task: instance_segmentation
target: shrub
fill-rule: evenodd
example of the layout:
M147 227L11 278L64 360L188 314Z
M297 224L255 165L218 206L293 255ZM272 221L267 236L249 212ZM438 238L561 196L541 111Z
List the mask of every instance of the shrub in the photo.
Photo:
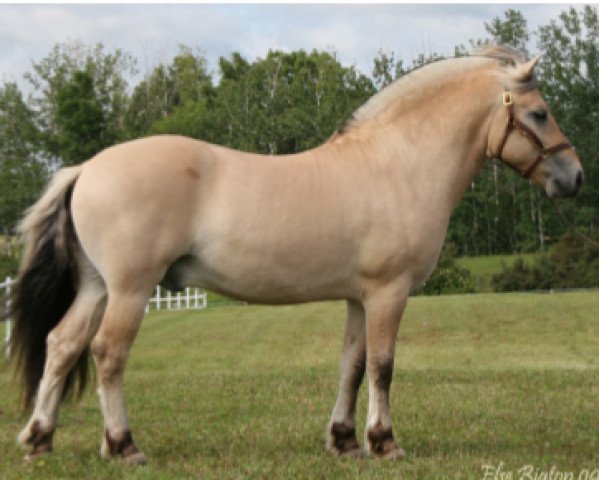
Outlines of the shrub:
M455 263L456 249L455 245L450 243L445 245L442 251L436 268L424 286L419 292L419 294L431 295L469 293L475 292L474 282L469 270L460 267Z
M599 246L594 245L573 233L569 232L563 235L548 255L540 256L533 265L526 265L521 258L515 260L511 266L504 265L502 272L494 275L491 284L494 291L542 290L570 288L590 288L599 286Z

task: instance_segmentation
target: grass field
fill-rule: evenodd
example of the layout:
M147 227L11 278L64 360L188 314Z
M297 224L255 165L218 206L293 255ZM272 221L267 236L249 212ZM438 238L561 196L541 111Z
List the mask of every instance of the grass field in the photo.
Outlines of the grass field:
M130 469L117 462L100 460L97 454L102 429L97 399L90 392L78 403L63 406L55 441L55 454L26 466L14 439L26 418L17 412L17 393L8 368L0 369L0 479L43 478L129 478L152 479L190 478L225 479L245 478L284 479L306 478L423 479L483 478L483 465L492 465L515 475L528 465L538 473L573 472L573 479L583 472L599 471L599 295L596 291L561 294L517 294L424 297L412 298L401 327L392 392L392 407L396 434L408 457L399 462L331 457L324 449L324 430L335 399L338 376L338 361L344 321L344 304L326 303L289 307L221 307L198 312L154 312L146 319L132 353L126 376L128 405L134 436L151 460L146 467ZM359 401L358 428L362 436L367 394L362 388Z
M491 280L493 275L502 271L503 265L510 266L517 258L521 258L528 264L532 264L538 254L507 254L503 255L495 255L468 257L461 257L456 259L457 265L470 271L474 280L477 292L491 292Z

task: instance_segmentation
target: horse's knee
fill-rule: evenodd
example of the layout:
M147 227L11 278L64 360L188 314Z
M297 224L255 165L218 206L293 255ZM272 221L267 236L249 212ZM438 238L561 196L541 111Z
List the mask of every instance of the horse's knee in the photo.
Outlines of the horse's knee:
M61 376L69 371L77 360L85 346L83 342L78 338L66 338L53 331L48 334L46 341L46 368L52 373Z
M100 362L106 355L107 348L107 344L102 338L96 337L92 340L90 348L94 358L96 362Z
M118 344L110 344L106 341L102 339L94 339L91 349L95 359L99 377L101 382L107 382L122 375L123 374L127 357L127 351Z

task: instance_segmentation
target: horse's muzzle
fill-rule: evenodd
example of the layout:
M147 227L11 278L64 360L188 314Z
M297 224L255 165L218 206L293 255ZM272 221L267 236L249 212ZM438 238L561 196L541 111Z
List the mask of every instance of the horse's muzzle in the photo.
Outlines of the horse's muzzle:
M584 181L584 173L582 169L580 169L574 174L572 179L568 179L557 177L549 180L549 184L546 189L547 195L552 198L571 198L576 196Z

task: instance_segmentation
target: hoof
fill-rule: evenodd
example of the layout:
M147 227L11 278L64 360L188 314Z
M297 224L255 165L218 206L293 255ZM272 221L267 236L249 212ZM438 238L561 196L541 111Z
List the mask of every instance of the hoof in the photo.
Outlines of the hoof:
M138 449L134 442L130 431L128 430L121 434L113 436L107 431L105 433L100 451L101 456L105 458L120 458L125 464L133 466L147 464L148 460L145 454Z
M130 466L146 465L148 463L148 459L144 453L142 452L137 452L130 455L123 457L122 459L124 463Z
M380 423L368 429L367 440L370 454L379 458L395 460L405 458L405 451L395 442L391 428L383 428Z
M26 463L32 463L37 459L46 455L47 454L52 452L52 448L44 450L42 450L34 448L32 451L24 456L23 459Z
M42 455L53 452L53 435L55 430L54 427L47 428L43 428L38 420L37 420L32 423L30 427L26 427L18 436L17 441L21 446L32 446L32 451L23 458L27 463Z
M362 457L365 453L361 448L357 440L354 427L341 423L332 423L327 436L327 449L337 456L342 457L340 456Z
M392 460L399 460L404 459L406 455L404 450L397 444L395 443L393 447L388 450L387 453L383 454L380 458L382 458Z
M367 454L362 448L358 446L357 448L350 450L349 450L342 452L335 452L338 457L364 458L368 455Z

